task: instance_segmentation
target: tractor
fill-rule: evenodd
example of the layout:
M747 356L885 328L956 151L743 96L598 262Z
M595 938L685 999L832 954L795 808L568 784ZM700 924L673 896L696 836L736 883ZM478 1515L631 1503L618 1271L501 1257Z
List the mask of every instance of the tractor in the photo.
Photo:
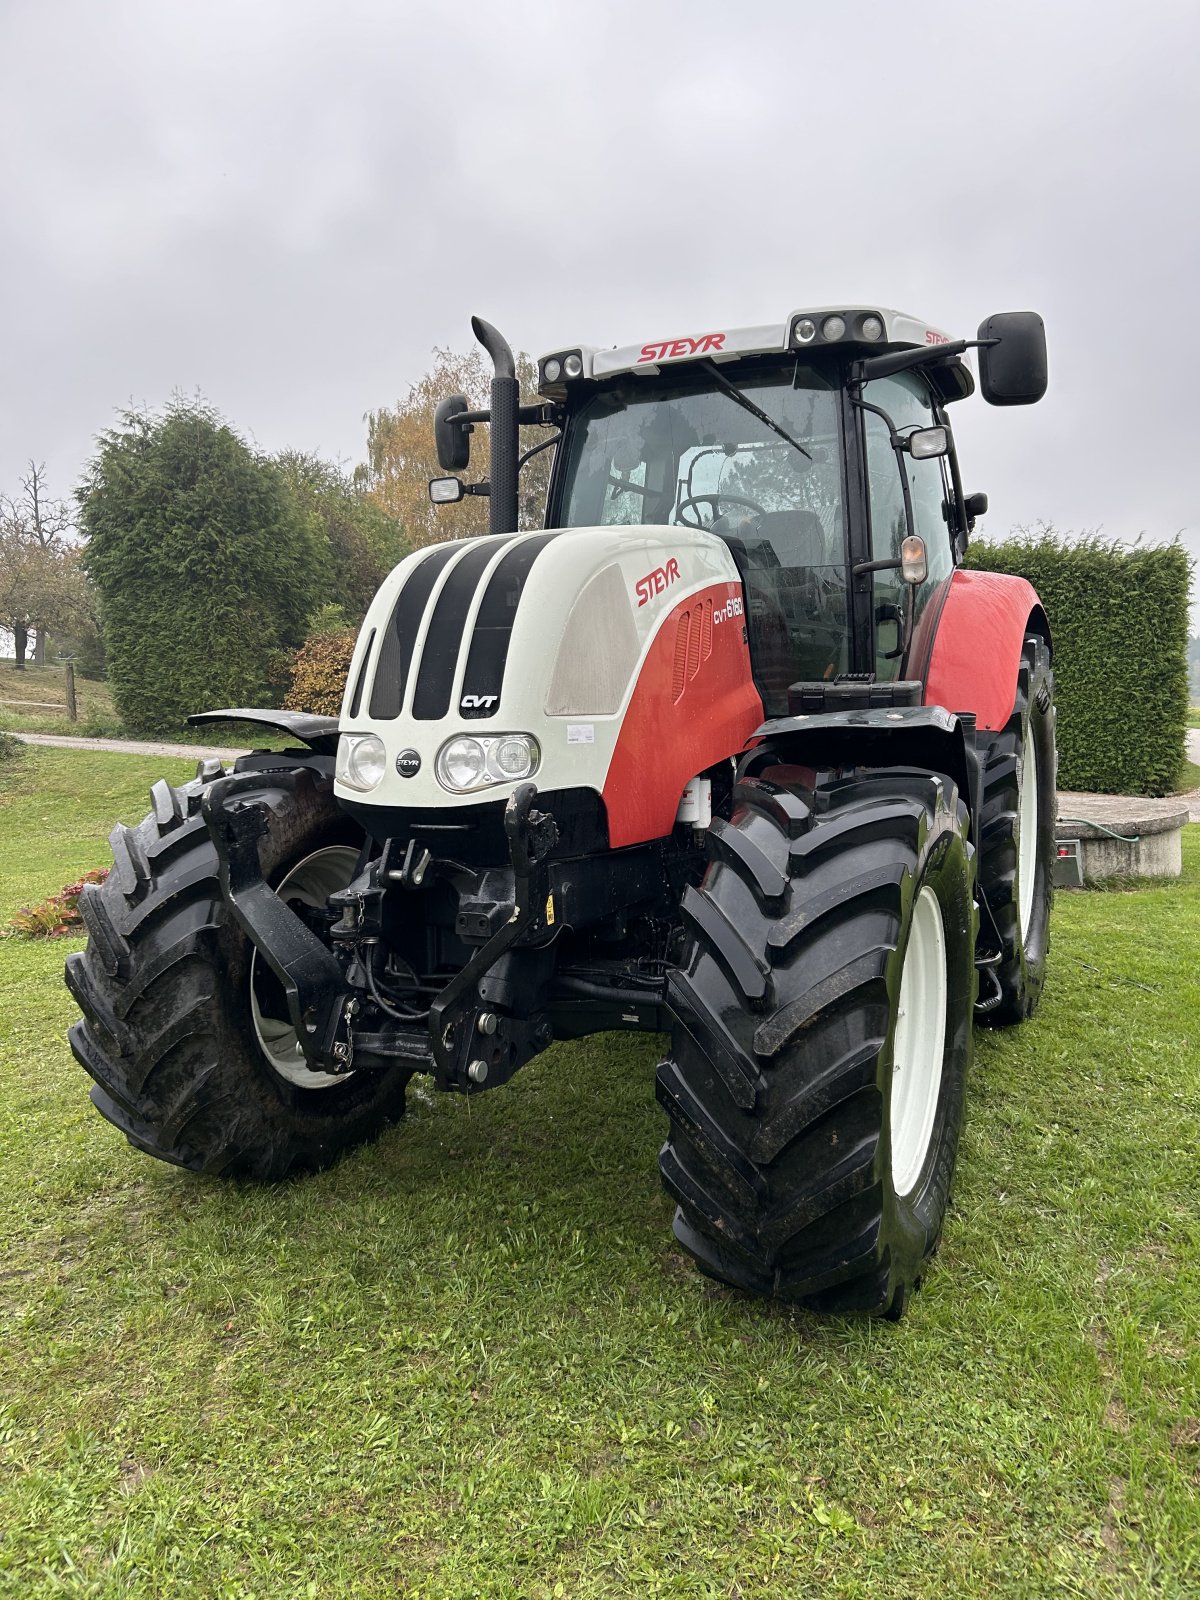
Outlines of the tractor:
M413 1074L465 1096L495 1089L553 1042L616 1029L668 1035L656 1091L668 1128L659 1159L679 1241L706 1275L821 1312L901 1316L942 1235L959 1140L974 1026L1016 1024L1036 1008L1045 976L1054 843L1056 757L1050 625L1029 583L962 565L985 495L964 491L947 411L973 393L972 349L984 399L1001 407L1037 402L1048 383L1044 326L1034 312L994 314L970 341L893 310L844 306L801 310L778 322L604 349L572 344L538 361L538 401L522 403L510 347L491 324L472 322L495 370L485 410L449 395L437 406L435 504L488 495L489 534L418 548L391 571L362 622L339 717L233 707L192 716L193 724L251 720L286 734L290 748L202 762L192 783L153 785L151 814L112 833L113 870L80 900L89 945L67 962L67 982L84 1015L69 1035L97 1108L142 1152L197 1172L269 1180L323 1167L400 1116ZM521 467L541 448L555 450L542 529L517 530ZM488 428L487 480L467 482L473 436Z

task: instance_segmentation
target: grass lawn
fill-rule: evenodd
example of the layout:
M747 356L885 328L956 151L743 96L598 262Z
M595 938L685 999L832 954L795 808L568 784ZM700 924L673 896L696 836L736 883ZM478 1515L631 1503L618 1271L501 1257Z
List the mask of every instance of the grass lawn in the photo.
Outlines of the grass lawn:
M227 723L197 727L184 725L165 734L142 734L126 731L113 705L109 684L76 677L77 721L71 724L66 715L66 670L57 664L38 668L29 663L24 671L18 673L12 660L0 659L0 728L12 732L58 734L77 737L148 739L161 742L230 748L254 748L283 749L291 740L250 723Z
M76 676L77 723L71 723L66 716L66 669L56 664L38 667L29 662L23 671L17 671L14 660L0 658L0 728L22 732L61 733L72 736L120 736L121 723L113 707L109 684Z
M1200 826L1185 830L1185 880L1159 888L1059 896L1046 999L1031 1025L978 1039L969 1119L945 1246L904 1323L826 1320L744 1299L696 1276L675 1247L654 1161L664 1128L652 1094L657 1041L612 1036L549 1051L501 1091L469 1102L417 1092L408 1120L322 1177L259 1189L193 1178L140 1156L94 1113L64 1037L75 1011L59 975L71 942L0 942L0 1229L0 1594L118 1597L567 1597L658 1596L769 1597L1180 1596L1200 1594L1200 985ZM107 858L104 837L113 818L136 819L153 776L183 777L187 764L39 749L0 773L0 916Z

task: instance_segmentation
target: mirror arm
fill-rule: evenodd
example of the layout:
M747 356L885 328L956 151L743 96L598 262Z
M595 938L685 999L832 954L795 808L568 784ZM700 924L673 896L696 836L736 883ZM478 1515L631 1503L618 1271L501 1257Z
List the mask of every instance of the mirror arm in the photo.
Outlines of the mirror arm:
M893 352L852 362L849 381L856 385L922 366L934 365L943 360L955 357L972 348L980 348L997 344L999 340L961 339L931 346Z

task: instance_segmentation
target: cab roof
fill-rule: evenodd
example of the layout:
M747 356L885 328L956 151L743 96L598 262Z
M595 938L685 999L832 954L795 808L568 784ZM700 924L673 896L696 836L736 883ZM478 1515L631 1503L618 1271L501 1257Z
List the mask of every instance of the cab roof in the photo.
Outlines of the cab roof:
M861 355L950 343L951 335L908 313L880 307L825 306L795 310L783 322L740 328L706 328L684 335L654 338L641 344L602 349L586 345L568 346L538 358L538 391L552 398L563 398L570 386L625 373L655 375L667 367L705 359L718 364L755 356L848 347ZM946 399L963 398L974 390L970 369L956 357L938 367L937 382Z

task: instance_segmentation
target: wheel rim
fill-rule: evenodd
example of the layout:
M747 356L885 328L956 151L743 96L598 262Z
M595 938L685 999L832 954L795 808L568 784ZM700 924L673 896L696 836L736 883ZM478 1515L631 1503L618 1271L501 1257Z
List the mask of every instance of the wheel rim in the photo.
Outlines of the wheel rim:
M296 1031L289 1022L262 1014L256 984L256 974L261 977L256 949L252 956L249 980L250 1003L256 1036L261 1052L273 1071L293 1085L307 1089L324 1089L346 1082L352 1074L329 1074L308 1070ZM353 878L359 852L349 846L333 846L314 852L296 864L277 887L276 892L284 902L297 902L316 908L323 908L330 895L346 887Z
M1027 942L1032 920L1037 870L1039 776L1037 752L1032 737L1027 737L1025 746L1020 798L1018 873L1018 904L1023 943Z
M901 977L898 1012L894 1035L893 1064L890 1097L891 1156L893 1188L898 1196L908 1195L916 1185L924 1167L935 1123L943 1066L948 988L944 926L940 906L932 888L922 887L914 907Z

